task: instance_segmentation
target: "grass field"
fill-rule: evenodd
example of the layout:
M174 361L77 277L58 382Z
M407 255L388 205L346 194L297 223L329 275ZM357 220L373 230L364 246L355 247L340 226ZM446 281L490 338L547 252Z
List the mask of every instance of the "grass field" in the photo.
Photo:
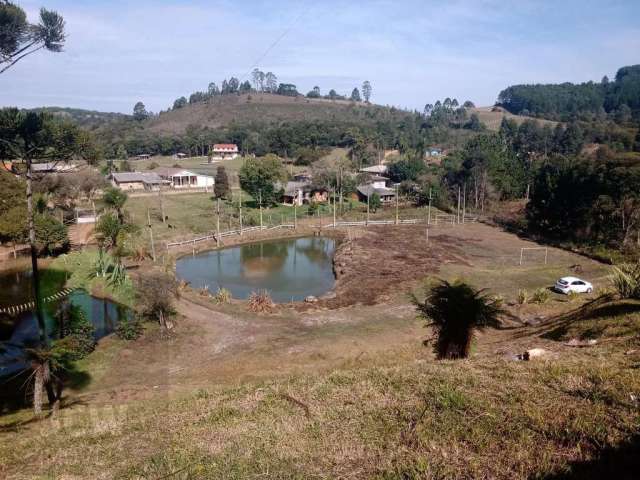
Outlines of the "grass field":
M606 287L606 266L558 249L549 249L548 266L538 257L519 265L519 249L532 243L483 224L438 227L428 245L414 227L376 227L351 231L351 266L371 265L388 287L374 304L363 304L354 292L351 306L329 310L321 304L304 311L286 306L267 316L248 312L242 302L218 307L197 293L186 290L177 305L176 329L168 338L151 325L144 337L131 343L108 337L80 366L90 380L85 389L66 393L65 406L55 418L33 423L30 411L18 411L0 417L0 476L8 478L377 478L381 479L464 478L624 478L638 466L640 331L639 302L595 302L590 304L553 294L545 305L516 305L516 290L544 288L577 263L598 289ZM502 329L485 331L477 336L470 360L436 361L430 348L422 343L431 333L416 317L407 293L418 292L425 277L463 278L504 297L511 315ZM547 349L548 357L528 362L514 360L515 355L533 347ZM437 259L433 273L416 274L416 258ZM585 349L564 344L571 338L596 338L599 343ZM354 275L344 278L368 292L372 285ZM393 247L395 230L405 242Z
M553 121L531 117L527 117L519 115L512 114L503 109L498 109L497 111L493 111L493 107L479 107L471 110L471 112L477 114L482 123L486 125L489 130L498 131L503 118L516 121L519 124L527 120L533 120L543 125L549 125L553 128L558 123Z

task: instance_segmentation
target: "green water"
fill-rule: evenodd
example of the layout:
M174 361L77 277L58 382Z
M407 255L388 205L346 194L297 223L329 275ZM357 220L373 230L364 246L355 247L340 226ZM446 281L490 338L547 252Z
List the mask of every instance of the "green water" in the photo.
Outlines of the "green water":
M214 294L220 286L228 289L234 298L245 299L254 291L267 290L275 302L299 301L310 295L320 297L333 289L335 282L332 261L335 248L335 239L323 237L306 237L302 238L268 241L209 251L178 259L176 263L176 274L179 279L187 281L192 288L199 289L205 287Z

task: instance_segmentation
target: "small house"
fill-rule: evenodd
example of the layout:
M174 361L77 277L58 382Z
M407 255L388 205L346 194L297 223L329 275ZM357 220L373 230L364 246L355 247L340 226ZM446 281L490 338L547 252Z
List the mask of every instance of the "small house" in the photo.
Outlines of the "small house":
M215 144L211 147L211 151L210 162L214 161L233 160L239 156L239 150L237 145L233 144Z
M366 203L371 195L372 196L374 193L378 195L382 203L389 203L394 201L396 197L395 189L387 188L386 184L387 180L385 177L375 176L370 179L369 183L358 186L357 191L359 200Z
M134 157L138 160L147 160L151 158L151 155L149 154L139 154Z
M151 172L159 176L169 187L177 189L192 188L206 188L213 187L214 183L214 177L179 168L160 167L155 169Z
M159 190L163 180L156 173L150 172L118 172L110 174L109 178L113 186L126 191L140 190L155 191Z
M310 181L306 180L294 180L286 183L283 189L283 203L286 205L295 205L300 206L306 203L320 203L328 201L328 192L326 189L318 187L314 187Z

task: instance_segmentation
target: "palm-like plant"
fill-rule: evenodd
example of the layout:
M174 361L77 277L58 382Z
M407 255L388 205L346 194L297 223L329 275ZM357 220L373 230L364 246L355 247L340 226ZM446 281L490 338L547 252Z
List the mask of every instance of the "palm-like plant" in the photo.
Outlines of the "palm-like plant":
M464 282L458 281L452 283L442 281L427 291L426 299L421 303L414 295L413 302L417 309L420 317L428 321L430 326L434 327L437 337L434 349L439 359L455 359L468 357L475 330L481 329L485 327L497 327L499 323L499 316L503 311L495 299L485 294L485 289L477 290Z

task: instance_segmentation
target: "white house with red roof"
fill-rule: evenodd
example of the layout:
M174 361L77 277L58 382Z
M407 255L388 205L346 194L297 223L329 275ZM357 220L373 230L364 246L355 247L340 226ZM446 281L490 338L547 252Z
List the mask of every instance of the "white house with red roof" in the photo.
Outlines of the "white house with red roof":
M237 144L214 144L211 148L211 152L210 161L233 160L239 156L239 150Z

